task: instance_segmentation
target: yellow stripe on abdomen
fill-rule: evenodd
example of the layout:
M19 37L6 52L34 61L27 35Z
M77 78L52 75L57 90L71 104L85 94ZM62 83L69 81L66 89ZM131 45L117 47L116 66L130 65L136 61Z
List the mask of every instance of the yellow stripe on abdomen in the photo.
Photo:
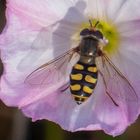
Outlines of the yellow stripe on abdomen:
M94 83L92 84L96 83L97 79L94 78L89 75L86 75L85 77L85 81L90 83Z
M91 90L91 88L87 86L83 86L83 90L85 93L92 94L93 90L92 88Z
M79 91L81 89L81 85L77 84L73 85L70 85L71 90L74 91Z
M91 72L95 73L96 71L97 73L97 67L88 67L88 71Z
M79 98L83 99L87 99L89 97L81 96L80 96L72 94L72 96L76 97L74 98L78 98L81 99Z
M84 68L84 66L80 64L75 64L74 67L74 69L81 70L85 69Z
M82 80L83 76L82 74L71 74L71 79L74 80Z

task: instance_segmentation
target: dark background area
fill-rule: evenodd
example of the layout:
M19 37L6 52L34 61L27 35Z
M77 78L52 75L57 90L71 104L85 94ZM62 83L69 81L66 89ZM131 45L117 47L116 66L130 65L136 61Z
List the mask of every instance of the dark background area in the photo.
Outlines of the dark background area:
M114 138L105 134L103 131L93 131L87 132L81 131L83 132L77 132L73 133L62 130L59 126L51 122L44 120L35 122L31 122L31 120L25 117L19 110L15 108L11 108L6 106L0 101L0 140L130 140L134 139L136 140L140 140L140 119L138 119L136 123L130 126L124 134L120 136ZM0 34L6 23L5 12L5 0L0 0ZM2 62L0 60L0 75L2 74L3 68Z

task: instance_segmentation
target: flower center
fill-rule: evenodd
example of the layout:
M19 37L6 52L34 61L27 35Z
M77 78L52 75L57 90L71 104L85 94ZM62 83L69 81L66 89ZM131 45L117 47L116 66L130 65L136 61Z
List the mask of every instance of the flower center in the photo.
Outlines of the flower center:
M119 34L115 26L116 25L111 24L113 23L108 23L104 21L99 21L100 22L96 25L96 29L102 32L102 33L105 38L106 40L107 38L108 43L106 45L103 49L103 51L104 51L110 54L114 53L117 49L119 45ZM81 24L80 30L85 29L83 28L88 28L90 27L90 23L86 22L88 23L82 23L82 26ZM94 19L95 20L91 20L91 22L93 26L94 28L94 26L97 22L98 20Z

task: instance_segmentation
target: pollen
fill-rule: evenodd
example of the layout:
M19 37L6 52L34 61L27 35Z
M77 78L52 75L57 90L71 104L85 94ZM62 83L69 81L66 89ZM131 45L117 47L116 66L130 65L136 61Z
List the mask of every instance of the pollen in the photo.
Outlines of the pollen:
M115 52L115 50L116 52L119 45L119 34L116 27L111 23L109 23L101 21L101 23L96 27L99 29L103 32L103 34L108 41L108 44L102 49L105 51L109 53L110 54Z

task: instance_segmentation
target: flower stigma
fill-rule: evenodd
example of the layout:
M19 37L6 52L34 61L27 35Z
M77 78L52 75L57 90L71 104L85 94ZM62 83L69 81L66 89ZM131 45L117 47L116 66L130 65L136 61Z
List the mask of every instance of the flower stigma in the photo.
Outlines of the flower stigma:
M92 23L93 29L95 25L96 26L95 29L101 31L104 37L104 41L107 42L104 44L107 44L103 47L103 51L106 52L111 55L112 54L116 52L119 46L120 39L119 39L120 37L119 32L117 30L116 26L110 22L108 22L100 20L100 21L96 19L94 19L90 20L92 19L88 20L91 22L85 22L80 25L77 32L70 38L75 41L77 40L78 42L80 39L80 33L79 35L80 31L81 31L85 28L90 28Z

